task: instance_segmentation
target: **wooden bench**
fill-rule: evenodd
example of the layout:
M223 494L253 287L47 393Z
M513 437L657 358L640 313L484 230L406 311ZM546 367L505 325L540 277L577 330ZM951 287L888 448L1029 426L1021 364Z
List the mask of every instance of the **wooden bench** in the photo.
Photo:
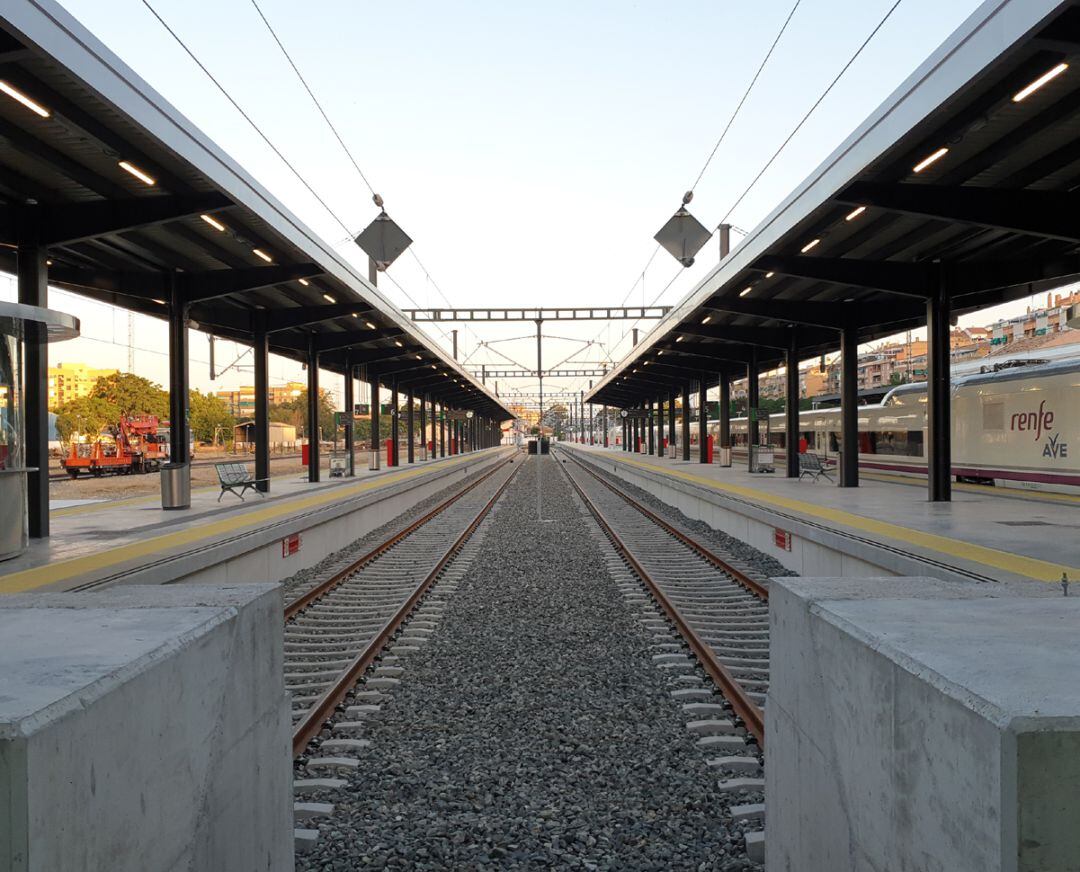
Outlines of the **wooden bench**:
M255 479L245 464L237 462L225 462L215 464L216 470L221 488L218 499L219 503L226 492L231 492L244 501L244 492L249 489L257 492L262 497L266 496L256 485L269 479Z
M809 476L816 481L823 477L832 482L829 467L822 460L820 456L812 452L807 452L798 454L799 458L800 480L805 476Z

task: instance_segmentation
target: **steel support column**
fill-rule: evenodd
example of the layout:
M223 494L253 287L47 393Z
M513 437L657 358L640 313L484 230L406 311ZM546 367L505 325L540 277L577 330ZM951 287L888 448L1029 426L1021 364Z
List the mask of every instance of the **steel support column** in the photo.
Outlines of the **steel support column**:
M602 444L604 448L609 448L608 408L605 403L602 407L602 420L601 424L602 430Z
M651 400L646 405L648 415L647 422L647 453L651 455L655 454L655 415Z
M269 448L270 431L269 424L269 344L266 326L267 318L266 310L254 310L254 339L252 347L254 362L254 428L256 488L261 492L269 492Z
M46 325L36 322L25 322L24 397L26 449L25 454L25 466L37 470L28 474L28 533L31 538L44 538L50 535L49 499L48 364L48 338ZM23 304L44 308L48 306L46 250L36 245L20 245L17 254L18 301Z
M190 463L189 445L190 441L188 415L189 390L188 339L188 308L175 273L169 272L169 379L170 415L170 462L175 463Z
M664 448L665 428L664 402L663 396L657 397L657 405L656 412L658 432L657 445L657 456L663 456L665 452ZM669 438L672 443L674 442L674 428L669 428Z
M420 397L419 416L419 431L423 449L421 453L421 457L426 460L431 458L428 451L427 422L427 396L422 394Z
M670 390L668 396L668 417L670 438L673 444L677 444L675 419L676 421L676 391Z
M681 443L681 452L682 460L688 462L691 456L690 447L690 393L689 382L683 385L682 394L682 402L681 433L680 437Z
M707 384L706 375L703 371L700 375L698 397L699 441L699 463L708 463L707 443L708 434Z
M439 439L439 457L443 459L446 455L446 411L445 406L440 400L439 407L439 419L438 423Z
M754 472L754 446L758 445L759 437L758 407L759 401L759 371L757 346L751 346L750 353L750 359L747 365L747 406L748 428L748 470Z
M928 497L930 501L951 501L951 443L950 308L947 284L941 275L933 296L927 303L927 377L928 387L927 410L927 444L925 448L928 466Z
M321 480L320 458L319 405L319 353L315 347L315 334L310 334L307 358L307 432L309 449L308 478L309 482L317 482Z
M399 466L399 396L397 379L395 376L391 382L391 419L390 442L392 456L392 460L388 457L388 466Z
M369 464L369 469L378 469L380 457L380 396L378 375L370 377L370 397L371 397L369 414L370 418L370 428L369 449L370 453Z
M355 403L353 366L351 362L351 355L347 352L345 356L344 389L344 441L347 460L346 475L350 477L355 476L355 432L354 409Z
M856 327L848 326L841 330L841 452L838 483L840 487L857 487L859 474L858 465L858 387L857 382L858 340Z
M730 406L731 402L730 385L730 380L727 372L721 372L719 382L719 443L719 447L731 448L730 434Z
M798 363L798 350L796 333L792 329L786 354L786 398L785 403L786 439L786 477L791 478L799 478L800 474L798 449L800 436L799 417L799 405L800 383Z
M415 457L414 440L415 436L414 425L414 409L415 399L412 387L408 387L406 394L407 414L406 431L407 429L407 462L412 465L415 461Z

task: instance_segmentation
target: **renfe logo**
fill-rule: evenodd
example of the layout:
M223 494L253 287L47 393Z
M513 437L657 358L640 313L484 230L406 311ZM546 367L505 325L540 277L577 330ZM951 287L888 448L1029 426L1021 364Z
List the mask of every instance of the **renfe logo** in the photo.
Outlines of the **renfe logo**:
M1034 431L1034 441L1038 441L1042 438L1043 434L1053 428L1054 415L1053 411L1044 411L1045 399L1040 404L1037 412L1023 412L1015 413L1011 416L1010 429L1017 432Z

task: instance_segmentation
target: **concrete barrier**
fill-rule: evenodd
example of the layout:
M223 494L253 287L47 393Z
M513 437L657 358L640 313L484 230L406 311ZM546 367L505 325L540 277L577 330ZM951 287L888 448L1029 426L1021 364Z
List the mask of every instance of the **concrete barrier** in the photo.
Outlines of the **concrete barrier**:
M0 599L0 865L0 869L23 872L197 870L289 870L293 869L290 720L282 667L282 597L279 587L264 584L211 587L124 587L96 593L20 595Z
M766 706L767 784L766 869L833 872L934 872L1067 870L1080 868L1080 829L1074 822L1080 791L1080 685L1075 676L1080 657L1080 599L1049 596L1045 585L1025 588L943 582L934 578L774 578L770 592L771 680Z

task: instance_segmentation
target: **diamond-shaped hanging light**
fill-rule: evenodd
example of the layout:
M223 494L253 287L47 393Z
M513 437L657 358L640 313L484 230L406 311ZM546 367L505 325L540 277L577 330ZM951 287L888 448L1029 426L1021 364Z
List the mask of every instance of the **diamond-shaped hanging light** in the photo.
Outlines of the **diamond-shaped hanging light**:
M375 262L378 271L385 271L408 247L413 240L389 217L385 211L381 212L355 239L356 244Z
M656 241L685 267L691 266L694 262L694 257L704 244L710 239L712 234L692 215L688 211L686 207L692 197L692 192L687 192L683 199L683 203L677 211L653 237Z

